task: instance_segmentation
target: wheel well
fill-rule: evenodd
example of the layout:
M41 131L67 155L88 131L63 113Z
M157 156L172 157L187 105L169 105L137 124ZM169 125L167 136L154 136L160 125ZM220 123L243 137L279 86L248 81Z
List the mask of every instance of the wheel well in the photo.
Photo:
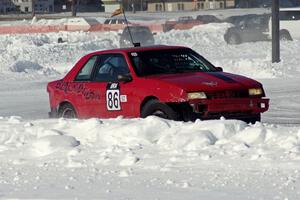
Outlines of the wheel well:
M58 106L57 112L58 110L58 113L60 109L63 105L70 104L74 109L74 107L71 103L67 101L65 101L61 102Z
M190 118L189 116L192 111L190 105L186 102L167 102L169 103L165 103L169 106L174 110L178 112L180 119L184 119L182 120L187 121L189 120L185 120ZM142 102L140 108L140 113L141 113L143 108L145 104L152 100L160 100L156 97L154 96L147 96Z
M154 96L149 96L145 98L144 99L141 104L140 107L140 113L141 113L143 108L145 104L151 100L158 100L158 98Z
M286 29L281 29L279 35L280 33L280 37L283 36L287 36L285 37L289 40L293 40L288 30Z
M286 29L281 29L280 32L280 34L289 34L289 31Z
M291 37L290 32L286 29L281 29L279 34L281 35L285 35L289 37Z

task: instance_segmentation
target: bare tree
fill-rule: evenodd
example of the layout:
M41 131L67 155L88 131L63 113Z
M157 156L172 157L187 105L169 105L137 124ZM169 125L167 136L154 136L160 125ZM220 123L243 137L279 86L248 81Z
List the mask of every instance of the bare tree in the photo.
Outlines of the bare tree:
M71 5L72 17L76 17L76 9L75 0L72 0Z

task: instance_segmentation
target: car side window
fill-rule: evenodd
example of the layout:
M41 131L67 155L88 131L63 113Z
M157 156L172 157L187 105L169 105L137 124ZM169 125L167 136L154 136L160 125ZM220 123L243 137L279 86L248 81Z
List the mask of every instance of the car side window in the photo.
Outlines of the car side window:
M249 28L256 28L260 26L261 24L261 18L260 17L257 17L249 19L246 23L246 27Z
M290 12L289 15L290 20L300 20L300 11L292 11L294 12Z
M77 75L75 79L75 81L87 81L91 80L93 69L97 60L97 57L99 56L92 56L86 63L82 68Z
M129 74L130 72L127 64L125 59L123 55L119 54L109 54L105 55L102 55L100 64L99 65L96 70L95 77L95 81L100 82L117 82L118 80L118 76L121 75Z
M296 20L300 20L300 11L280 11L280 20L285 21Z

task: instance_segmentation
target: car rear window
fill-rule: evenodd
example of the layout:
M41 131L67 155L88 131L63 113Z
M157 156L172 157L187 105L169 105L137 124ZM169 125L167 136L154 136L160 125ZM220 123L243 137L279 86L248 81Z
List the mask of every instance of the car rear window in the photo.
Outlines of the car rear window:
M216 71L215 67L200 55L190 49L169 49L167 50L146 51L140 52L133 52L129 53L129 57L130 57L136 72L137 76L145 76L159 74L172 74L176 73L197 72L207 72Z
M132 34L151 34L151 32L149 28L147 27L129 27ZM128 28L125 28L124 31L125 34L128 34Z

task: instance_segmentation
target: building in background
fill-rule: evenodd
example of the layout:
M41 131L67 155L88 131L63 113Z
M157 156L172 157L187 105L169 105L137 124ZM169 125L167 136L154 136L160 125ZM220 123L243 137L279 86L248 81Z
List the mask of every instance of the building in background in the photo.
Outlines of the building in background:
M78 12L99 12L104 11L104 8L102 6L102 1L98 0L75 0L75 2L76 8ZM70 0L54 0L55 10L55 12L69 12L71 11L71 7L72 1Z
M272 6L272 0L235 0L235 7L240 8L256 8L260 7L263 8L267 8ZM279 0L279 3L280 7L295 7L300 6L300 0Z
M15 11L16 10L16 6L14 5L12 0L0 0L0 13L4 13L3 14Z
M164 11L174 12L175 11L188 11L199 10L218 9L222 9L232 7L234 7L234 0L210 0L180 1L171 1L165 0L167 1L148 2L148 8L147 10L151 12Z
M0 0L0 13L16 12L27 13L32 12L32 0ZM35 0L35 11L39 13L46 13L53 12L54 10L54 0Z
M112 12L117 9L123 7L124 7L124 9L128 11L129 10L128 7L128 0L126 0L122 2L123 1L113 0L102 0L103 5L104 9L104 12Z
M105 12L111 12L116 9L122 7L127 11L134 11L132 12L138 11L161 12L166 11L170 12L179 11L188 11L208 9L220 9L227 8L235 6L235 0L162 0L164 1L158 0L106 0L102 0Z

